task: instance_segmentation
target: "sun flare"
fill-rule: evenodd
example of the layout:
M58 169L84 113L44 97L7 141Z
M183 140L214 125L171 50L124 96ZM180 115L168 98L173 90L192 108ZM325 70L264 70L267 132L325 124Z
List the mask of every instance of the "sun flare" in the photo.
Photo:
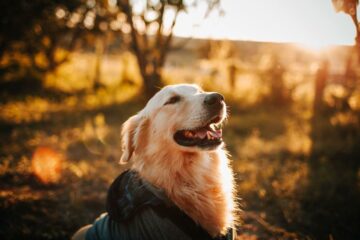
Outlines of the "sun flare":
M305 43L297 43L296 45L305 50L317 54L322 52L331 46L333 45L329 43L327 43L316 41L309 41Z
M219 11L213 11L206 19L202 18L203 9L201 8L180 15L174 30L176 35L186 37L241 40L247 40L265 42L275 42L298 43L302 44L309 49L318 51L329 45L350 45L354 44L355 30L350 18L344 14L336 13L333 8L331 1L327 0L319 0L315 1L311 0L295 1L282 0L274 1L262 0L242 1L223 0L221 4L224 14L220 14Z
M34 174L42 183L47 184L57 183L61 179L62 165L62 158L60 154L54 150L50 148L46 147L38 147L35 151L32 158L32 170Z

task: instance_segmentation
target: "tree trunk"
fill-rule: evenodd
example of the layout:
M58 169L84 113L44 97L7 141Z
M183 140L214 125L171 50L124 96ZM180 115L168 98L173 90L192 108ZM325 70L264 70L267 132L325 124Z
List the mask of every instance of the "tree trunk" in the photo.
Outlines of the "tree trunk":
M156 69L149 73L144 73L146 74L142 75L143 83L143 91L145 95L146 99L150 99L163 85L160 73L158 69Z
M323 111L323 94L326 86L326 82L328 77L329 64L327 60L323 60L319 69L316 76L315 83L315 89L313 111L315 117L320 113Z
M355 51L357 54L357 61L359 65L360 63L360 25L357 16L357 12L355 8L355 12L352 14L350 14L351 17L354 25L355 27L356 32L355 41Z
M276 61L276 63L271 71L270 77L271 81L270 92L271 90L271 100L274 104L278 106L282 106L288 103L287 101L289 100L284 82L284 73L285 71L281 64Z
M236 84L237 67L235 64L235 63L231 62L228 66L228 75L230 86L233 92L234 90L235 92Z
M93 83L93 87L96 89L100 88L102 85L100 81L101 77L101 67L103 58L104 50L104 41L102 37L101 36L97 36L96 38L95 49L96 53L95 71Z
M149 60L143 55L135 51L140 71L143 83L142 86L142 90L144 94L146 99L150 99L162 86L163 88L163 84L161 76L161 72L163 65L159 63L158 59Z
M356 55L357 59L357 63L360 64L360 27L359 23L356 24L355 22L354 23L356 27L356 33L355 40L354 51L356 52L357 56ZM358 21L357 20L357 17L355 20L353 17L353 21Z

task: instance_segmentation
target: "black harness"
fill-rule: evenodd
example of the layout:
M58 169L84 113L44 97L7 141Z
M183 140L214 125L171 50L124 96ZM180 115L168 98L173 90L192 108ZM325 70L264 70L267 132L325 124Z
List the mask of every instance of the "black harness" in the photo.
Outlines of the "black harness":
M154 225L159 220L159 226L164 226L160 221L169 223L168 225L176 228L177 236L171 235L166 237L167 233L161 233L162 238L156 237L158 239L197 239L230 240L234 239L233 229L229 229L228 233L224 236L213 238L199 225L197 224L171 201L161 189L157 188L145 180L140 178L137 172L128 170L119 175L110 186L108 193L106 207L109 217L109 226L124 225L131 228L134 223L138 228L136 231L138 235L135 239L150 239L147 237L152 229L141 227L137 222L141 222L148 221ZM136 220L136 215L146 214L146 210L156 213L144 218L151 218L149 219ZM152 216L156 216L151 220ZM143 230L143 233L139 232Z

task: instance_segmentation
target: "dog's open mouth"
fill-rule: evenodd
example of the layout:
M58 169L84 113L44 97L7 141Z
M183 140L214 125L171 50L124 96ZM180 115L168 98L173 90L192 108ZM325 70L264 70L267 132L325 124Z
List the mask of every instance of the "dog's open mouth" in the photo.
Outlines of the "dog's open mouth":
M206 124L204 126L193 129L180 130L176 132L174 136L174 140L180 145L189 147L196 146L203 148L210 148L215 147L221 144L223 140L222 139L222 123L220 122L221 118L219 115L213 118Z

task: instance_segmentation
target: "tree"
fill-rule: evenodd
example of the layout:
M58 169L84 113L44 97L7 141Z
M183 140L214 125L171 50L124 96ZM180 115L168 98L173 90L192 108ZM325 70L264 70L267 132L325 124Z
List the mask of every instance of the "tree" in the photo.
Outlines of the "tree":
M328 78L329 72L329 61L326 59L322 59L322 61L317 71L315 79L314 95L314 99L313 108L314 119L316 118L323 113L324 109L323 97Z
M179 13L194 8L201 3L205 4L207 10L204 15L206 17L210 11L219 5L219 0L113 0L35 0L31 1L21 0L12 2L0 1L0 7L3 11L0 20L0 60L3 60L5 55L10 56L12 62L23 62L12 57L19 54L26 59L27 66L41 74L55 70L58 66L66 61L75 47L75 43L79 40L86 42L90 41L91 46L96 45L97 59L96 75L93 82L98 83L101 66L101 58L105 45L104 38L109 33L119 32L120 40L129 39L128 43L130 48L136 56L143 81L144 91L148 97L152 96L162 84L161 77L161 72L168 54L172 47L173 32ZM6 71L11 69L2 64Z
M203 45L199 47L198 52L200 57L206 60L209 65L210 65L212 69L212 73L221 72L222 70L225 71L228 77L227 78L231 91L234 91L236 87L236 80L237 74L241 71L238 54L238 49L233 41L223 40L207 40Z
M207 4L207 9L205 16L218 5L220 0L185 1L181 0L144 0L140 1L130 0L118 0L117 4L119 8L126 16L126 22L130 36L130 47L136 56L141 74L143 79L143 88L145 95L149 98L162 86L161 73L163 67L167 56L172 46L173 32L179 13L183 11L187 11L196 6L199 2L203 2Z
M100 87L100 81L101 64L105 46L105 38L110 34L122 31L119 27L114 25L114 21L122 14L114 1L104 0L35 0L31 1L23 0L12 2L4 1L0 2L0 8L3 9L0 21L0 56L1 66L4 73L18 72L19 69L24 70L28 77L28 70L35 74L36 79L41 79L44 74L55 71L59 66L67 61L75 49L77 43L82 43L82 48L95 49L96 55L96 61L94 83L94 87Z
M119 10L115 3L108 0L93 0L91 5L87 4L88 11L85 16L83 23L85 28L87 29L86 33L87 37L84 39L87 44L95 47L95 72L93 82L93 87L98 88L102 86L101 81L101 71L103 59L108 38L110 34L117 32L121 32L121 29L117 20L119 18L124 14ZM122 40L122 37L119 39L117 40ZM121 20L120 23L121 26Z
M357 13L357 7L359 3L359 0L332 0L332 2L336 12L344 12L344 13L349 15L351 18L355 27L356 33L355 41L355 45L359 63L360 63L360 25Z
M83 0L60 0L56 1L40 0L29 1L23 0L10 2L8 1L1 1L0 6L2 13L0 24L0 60L6 55L13 56L13 53L19 53L29 61L31 67L41 73L55 70L57 67L68 59L68 54L75 45L75 41L80 33L76 27L81 21L79 21L70 26L69 22L79 7L83 5ZM59 54L59 48L68 50ZM20 59L12 59L12 63Z

